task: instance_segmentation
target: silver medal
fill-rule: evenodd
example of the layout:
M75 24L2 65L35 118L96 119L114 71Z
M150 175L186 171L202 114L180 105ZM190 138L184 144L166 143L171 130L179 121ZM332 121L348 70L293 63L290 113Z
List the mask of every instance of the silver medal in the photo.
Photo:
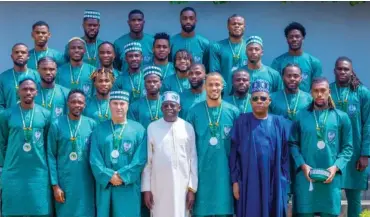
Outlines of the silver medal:
M209 143L213 146L218 144L218 139L215 137L211 137L209 141Z
M24 143L23 148L24 151L27 152L31 151L32 148L30 143Z
M69 156L70 160L73 161L77 160L78 156L76 152L71 152Z
M119 156L119 151L117 150L113 150L111 153L112 158L118 158Z
M319 142L318 140L317 147L320 149L324 149L325 147L325 142L321 140Z

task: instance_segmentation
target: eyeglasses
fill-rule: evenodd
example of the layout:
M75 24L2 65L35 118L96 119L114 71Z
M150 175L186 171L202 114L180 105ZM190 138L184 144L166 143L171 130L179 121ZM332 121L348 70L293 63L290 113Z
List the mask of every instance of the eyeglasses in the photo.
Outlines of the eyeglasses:
M252 99L253 102L258 102L256 101L261 100L263 102L264 102L269 98L265 96L253 96Z

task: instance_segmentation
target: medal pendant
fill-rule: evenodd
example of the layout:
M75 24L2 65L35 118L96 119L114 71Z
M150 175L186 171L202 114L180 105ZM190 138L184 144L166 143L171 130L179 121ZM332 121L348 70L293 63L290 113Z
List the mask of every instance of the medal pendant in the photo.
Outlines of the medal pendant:
M325 146L326 146L324 141L320 140L319 140L317 144L317 146L320 150L325 148Z
M118 150L113 150L111 153L111 157L115 159L119 157L119 155L120 155Z
M210 145L214 146L218 144L218 139L215 137L211 137L209 141Z
M30 143L26 142L25 144L24 142L23 149L26 153L27 152L31 151L32 148Z
M76 152L71 152L69 156L70 160L73 161L77 160L78 158L78 156Z

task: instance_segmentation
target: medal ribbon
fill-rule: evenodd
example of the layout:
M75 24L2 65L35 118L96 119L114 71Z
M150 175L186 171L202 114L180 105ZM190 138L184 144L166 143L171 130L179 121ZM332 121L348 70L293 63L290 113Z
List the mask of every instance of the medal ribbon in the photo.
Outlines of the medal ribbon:
M83 69L84 64L82 64L78 75L76 80L74 80L74 74L72 69L72 65L70 63L70 77L71 83L72 85L77 84L77 85L79 84L79 80Z
M15 88L18 89L19 88L18 83L18 79L17 79L15 74L15 70L13 68L13 77L15 85ZM27 68L26 75L28 75L28 71L29 72Z
M209 111L209 109L206 101L205 103L206 109L208 117L209 123L209 129L210 127L212 137L215 137L217 133L217 131L219 127L219 123L222 111L222 103L220 106L219 114L216 116L218 116L217 119L218 120L214 123L213 124Z
M35 49L33 50L35 63L36 69L38 68L38 62L39 58L37 57ZM47 56L49 51L47 47L45 57Z
M140 78L139 76L139 82L136 90L134 83L134 82L131 75L129 73L130 84L131 82L132 91L135 98L137 96L134 94L140 94L141 84L143 79L142 78L142 73L140 70L139 74Z
M34 116L34 112L35 108L33 107L32 111L31 116L29 127L26 127L25 119L23 113L21 106L19 104L20 113L21 115L23 130L26 143L27 141L29 144L32 138L32 127Z
M70 135L70 139L72 142L72 152L76 152L77 136L78 131L81 123L82 118L81 116L78 122L77 126L74 133L72 133L71 125L69 119L68 114L67 116L67 122L69 127Z
M344 99L342 100L341 94L340 96L336 83L335 85L335 89L336 93L339 106L343 109L342 110L346 112L347 110L348 104L347 106L349 94L350 90L347 88L346 88L347 90L347 94L346 94Z
M247 98L243 100L242 105L243 103L243 112L241 113L246 113L249 103L248 102L250 97L249 93L247 97ZM233 97L233 101L235 106L239 107L237 103L236 102L234 94Z
M325 112L324 120L322 124L320 126L319 121L316 115L316 111L313 112L315 120L316 125L316 129L318 140L324 140L324 135L323 135L325 131L327 118L328 117L328 113L329 113L327 109Z
M111 127L113 135L114 143L114 150L118 150L120 141L122 140L122 135L124 130L126 126L126 123L122 124L122 130L121 128L119 135L118 133L118 137L115 133L115 131L114 126L112 121L111 123Z
M47 105L48 108L52 108L52 103L54 98L55 92L55 88L54 86L51 97L48 104ZM45 107L46 107L44 92L42 86L41 88L42 102L42 106Z
M152 112L151 107L149 101L147 97L145 97L146 99L146 101L150 115L152 121L157 120L158 120L159 109L160 99L157 99L156 107L155 111L155 115L154 118Z
M242 38L241 44L239 48L239 50L237 54L236 53L234 49L230 40L227 42L229 42L229 46L232 52L233 56L233 65L239 62L241 50L242 50L244 42L244 41Z
M285 92L284 90L283 92L285 98L285 100L287 107L287 111L289 116L291 115L295 115L296 113L296 111L300 95L301 91L299 90L298 89L298 93L294 108L294 110L291 110L290 105L288 101L287 96Z
M103 118L101 106L101 104L97 98L96 102L98 109L98 114L99 118ZM105 112L104 117L106 120L109 116L108 114L109 112L109 103L108 102L106 108Z
M90 57L90 55L87 45L87 43L85 43L85 47L87 56L89 61L92 59L94 60L96 59L97 49L97 43L95 40L95 49L94 53L93 58Z
M177 83L179 87L180 91L181 94L183 92L183 88L178 77L177 72L175 76L176 76Z

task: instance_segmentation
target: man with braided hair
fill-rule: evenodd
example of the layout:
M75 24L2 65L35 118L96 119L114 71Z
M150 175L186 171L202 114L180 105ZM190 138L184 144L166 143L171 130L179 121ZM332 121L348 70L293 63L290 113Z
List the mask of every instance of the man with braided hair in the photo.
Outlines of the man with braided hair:
M84 115L93 119L99 123L100 122L111 119L111 115L109 107L109 94L112 88L115 78L111 70L104 68L92 72L91 79L94 85L96 91L96 95L95 95L88 100L87 105L84 111Z
M345 190L348 203L348 208L347 213L348 217L359 217L361 210L361 191L368 189L368 159L370 155L370 93L369 89L363 86L353 70L352 61L347 57L339 57L336 61L334 70L335 78L335 82L331 83L330 86L331 91L336 107L348 114L352 124L353 138L353 155L347 166L343 172L342 182L342 186Z

